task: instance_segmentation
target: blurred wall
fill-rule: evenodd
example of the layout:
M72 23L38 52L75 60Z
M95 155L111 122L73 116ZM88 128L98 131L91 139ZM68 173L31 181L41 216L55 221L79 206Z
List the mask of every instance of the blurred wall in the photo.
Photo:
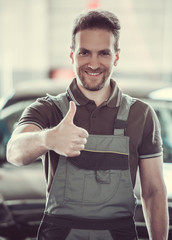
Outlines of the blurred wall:
M0 0L0 86L1 86L0 90L1 94L4 93L17 82L22 81L39 78L45 78L47 71L49 68L49 33L48 35L49 27L49 1L45 0Z

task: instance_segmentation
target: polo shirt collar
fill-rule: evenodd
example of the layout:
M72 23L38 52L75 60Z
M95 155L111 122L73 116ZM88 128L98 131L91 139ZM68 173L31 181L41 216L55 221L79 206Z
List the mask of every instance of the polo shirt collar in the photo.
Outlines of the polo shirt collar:
M89 102L91 102L93 101L89 99L82 93L77 84L76 79L73 79L72 83L70 85L67 90L67 93L68 95L71 99L73 101L77 104L75 105L85 105ZM110 81L112 92L111 90L111 94L109 98L105 103L107 106L111 108L118 107L120 106L120 104L122 96L122 92L121 90L113 79L111 79L111 83Z
M112 78L110 83L111 85L111 94L108 100L107 101L107 106L111 108L118 107L119 107L121 102L122 96L122 92L120 88L118 86L116 82L115 82Z

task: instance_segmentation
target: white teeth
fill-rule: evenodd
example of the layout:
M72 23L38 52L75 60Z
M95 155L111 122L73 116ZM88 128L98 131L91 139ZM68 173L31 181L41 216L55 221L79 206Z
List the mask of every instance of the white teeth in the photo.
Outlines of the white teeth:
M90 75L94 76L99 75L99 73L87 73Z

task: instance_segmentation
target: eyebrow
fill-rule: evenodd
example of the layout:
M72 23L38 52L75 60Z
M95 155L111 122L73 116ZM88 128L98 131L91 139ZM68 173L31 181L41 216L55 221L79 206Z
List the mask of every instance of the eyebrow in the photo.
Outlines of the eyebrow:
M107 49L103 49L98 52L106 52L111 53L111 50Z
M102 49L97 52L101 53L99 52L105 52L103 51L110 53L111 53L111 50L107 49ZM79 48L79 51L84 51L91 52L91 51L85 48Z
M84 48L79 48L79 51L90 51L88 49Z

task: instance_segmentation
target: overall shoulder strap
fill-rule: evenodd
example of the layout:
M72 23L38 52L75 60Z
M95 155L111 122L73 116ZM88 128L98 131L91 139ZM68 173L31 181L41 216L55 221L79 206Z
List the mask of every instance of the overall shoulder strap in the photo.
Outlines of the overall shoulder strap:
M120 106L118 112L114 127L114 135L119 135L117 136L122 135L123 137L124 133L125 129L126 129L128 117L131 105L132 106L135 102L137 100L127 95L123 94L122 93L122 98Z
M67 92L63 93L62 93L56 96L53 96L49 94L46 95L54 102L61 112L63 117L65 117L65 116L68 111L69 107L69 103L66 93Z

